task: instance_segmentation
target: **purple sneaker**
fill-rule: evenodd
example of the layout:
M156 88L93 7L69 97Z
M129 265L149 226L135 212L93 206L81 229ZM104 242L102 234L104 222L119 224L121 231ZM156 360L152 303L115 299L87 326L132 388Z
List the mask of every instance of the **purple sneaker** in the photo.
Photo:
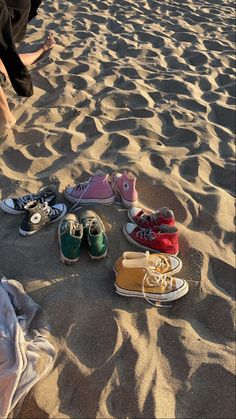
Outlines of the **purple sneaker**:
M130 172L128 172L128 174L125 170L122 174L120 173L114 173L112 176L111 184L117 198L122 202L125 207L130 207L136 205L138 201L138 194L136 188L136 177Z
M109 175L99 170L85 182L80 183L74 187L70 187L70 186L65 189L64 194L66 199L73 203L84 204L94 204L98 203L101 204L112 204L115 200L115 196L112 188L109 182Z

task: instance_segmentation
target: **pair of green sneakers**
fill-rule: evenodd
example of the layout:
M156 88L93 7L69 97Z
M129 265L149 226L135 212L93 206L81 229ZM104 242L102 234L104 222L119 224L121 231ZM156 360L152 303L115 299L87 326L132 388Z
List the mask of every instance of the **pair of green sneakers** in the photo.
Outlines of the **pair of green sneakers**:
M60 258L63 263L74 263L78 261L80 253L81 242L84 241L88 249L88 253L92 259L99 259L104 258L107 254L107 237L105 233L105 228L102 221L96 213L90 210L83 211L79 217L72 213L68 213L62 220L59 226L58 235L60 250Z

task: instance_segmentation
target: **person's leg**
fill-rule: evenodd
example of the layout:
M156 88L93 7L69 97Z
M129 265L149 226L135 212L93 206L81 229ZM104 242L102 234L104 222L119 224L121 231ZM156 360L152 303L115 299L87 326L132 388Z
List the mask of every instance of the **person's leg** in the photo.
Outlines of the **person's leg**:
M0 71L4 74L7 79L9 79L7 72L4 65L1 60L0 58Z
M44 42L35 52L31 53L23 54L19 54L20 57L23 63L27 66L31 65L38 60L49 50L54 47L55 43L54 36L50 33ZM0 86L0 134L14 125L16 121L14 117L9 108L3 89ZM0 59L0 70L9 80L8 75L4 65Z
M2 87L0 87L0 133L5 130L10 128L14 125L16 121L13 115L10 110Z
M35 52L19 54L20 57L24 65L28 66L31 65L44 55L48 50L52 49L55 45L55 40L53 35L51 34L50 33L44 42ZM7 72L4 65L0 59L0 71L5 75L8 80L9 78Z
M27 65L31 65L41 58L48 50L52 49L55 45L55 40L53 34L49 34L45 41L44 42L36 51L31 53L27 53L19 54L20 57L24 65L29 66Z

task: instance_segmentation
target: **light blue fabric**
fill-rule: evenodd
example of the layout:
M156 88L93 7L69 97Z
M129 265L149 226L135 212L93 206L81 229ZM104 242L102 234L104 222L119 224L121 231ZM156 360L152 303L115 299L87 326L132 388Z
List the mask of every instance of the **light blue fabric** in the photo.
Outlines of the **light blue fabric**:
M49 341L49 328L46 319L40 306L33 301L25 292L22 285L18 282L14 280L8 280L3 278L0 282L0 418L7 418L8 415L22 397L26 395L32 386L51 369L55 355L55 349Z

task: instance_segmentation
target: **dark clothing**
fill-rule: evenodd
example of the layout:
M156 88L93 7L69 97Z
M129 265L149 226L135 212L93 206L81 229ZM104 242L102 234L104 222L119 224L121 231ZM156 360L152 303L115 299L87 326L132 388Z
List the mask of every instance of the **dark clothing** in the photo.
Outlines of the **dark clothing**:
M32 20L37 14L37 10L40 5L42 2L42 0L31 0L31 5L29 14L28 21Z
M15 42L19 42L24 38L28 22L35 17L37 13L37 9L43 0L5 0L11 19L13 37Z
M20 59L15 47L15 43L23 39L24 37L28 21L36 15L37 9L42 0L0 0L0 57L7 71L14 89L21 96L31 96L33 93L33 88L31 78L29 72Z

